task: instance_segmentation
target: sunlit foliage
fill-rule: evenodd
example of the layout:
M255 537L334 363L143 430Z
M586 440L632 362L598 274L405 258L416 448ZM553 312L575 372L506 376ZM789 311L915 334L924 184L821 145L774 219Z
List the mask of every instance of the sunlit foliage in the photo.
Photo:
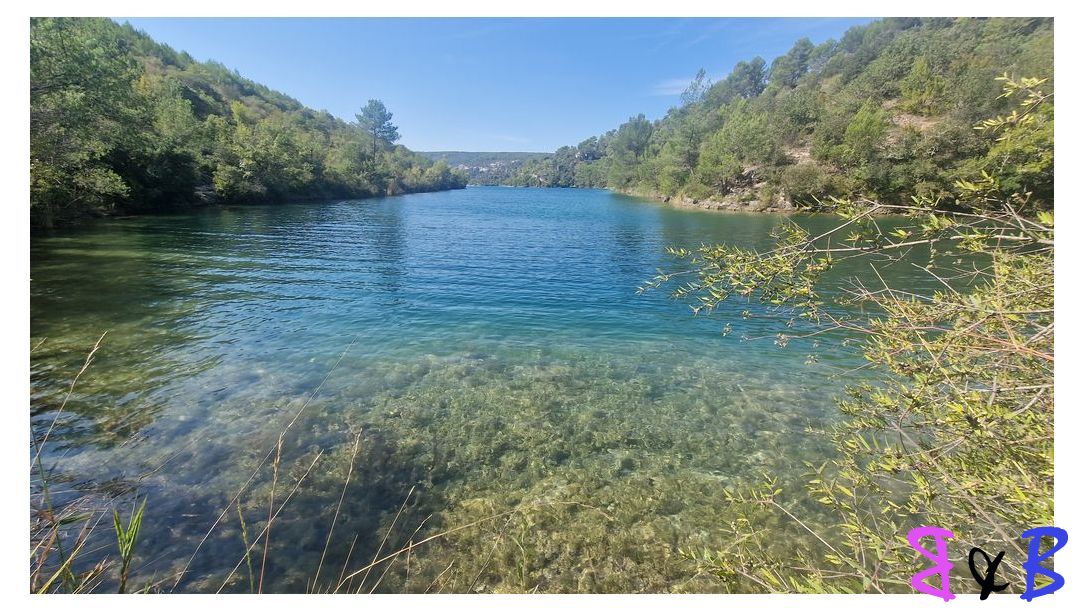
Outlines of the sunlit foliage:
M1042 79L1002 77L1003 97L1017 108L975 126L989 148L984 160L1014 150L1008 178L982 171L974 179L957 181L952 201L917 196L909 206L837 199L828 204L843 219L837 228L814 237L794 224L779 232L776 248L763 253L724 245L676 253L689 261L692 280L677 288L675 296L694 301L696 311L712 311L726 300L754 300L775 308L787 321L776 341L781 346L832 336L839 329L864 338L855 346L882 382L849 386L840 404L845 420L827 432L837 445L837 457L822 465L810 465L809 494L839 518L830 528L814 528L791 508L801 501L785 495L770 476L763 485L728 495L720 517L732 530L720 550L688 550L688 556L735 591L804 592L896 592L910 590L908 580L921 564L903 536L916 525L942 525L956 534L950 557L959 565L973 545L1025 559L1020 532L1034 526L1052 524L1054 507L1054 220L1049 203L1013 186L1024 167L1035 176L1050 174L1050 96ZM941 288L930 293L886 284L877 271L917 248L930 254L925 270ZM880 282L825 281L828 270L848 257L867 260ZM908 223L884 231L875 214L883 209L908 216ZM1024 587L1020 563L1001 565L1013 591ZM965 592L971 579L966 570L953 578ZM772 541L794 542L793 551L773 549ZM658 284L674 283L679 277L671 273L655 279ZM788 518L783 530L770 518L774 516Z
M537 186L605 186L624 192L696 202L738 203L769 200L782 207L805 205L813 196L868 197L885 203L908 204L917 189L926 195L953 197L955 181L1011 164L998 172L1006 187L1031 191L1033 200L1051 202L1050 177L1022 162L1014 148L990 149L972 125L987 117L1009 113L1011 103L1000 97L995 77L1005 73L1052 79L1053 29L1051 19L890 18L850 29L839 41L831 40L816 46L804 38L769 65L760 57L738 63L728 76L712 84L700 73L681 97L681 104L656 121L637 117L595 139L596 157L553 155L550 159L534 161L506 181L510 184ZM1039 146L1046 137L1052 113L1050 106L1035 111L1034 125L1020 126ZM740 166L745 180L737 181Z
M340 197L360 197L463 187L467 178L394 144L399 135L391 114L379 100L370 100L352 124L303 106L299 102L244 78L217 63L199 63L129 27L107 19L39 18L31 19L31 148L31 218L34 225L46 225L90 214L175 210L210 202L237 203Z

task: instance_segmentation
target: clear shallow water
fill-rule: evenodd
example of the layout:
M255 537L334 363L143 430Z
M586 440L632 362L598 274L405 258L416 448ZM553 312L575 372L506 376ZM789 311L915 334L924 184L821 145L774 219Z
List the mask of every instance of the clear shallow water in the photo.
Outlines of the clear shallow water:
M328 590L376 557L451 528L453 532L339 586L368 591L706 591L720 585L692 574L677 549L718 546L723 491L772 474L789 487L801 485L803 462L824 460L830 448L806 429L830 422L842 382L829 377L857 363L839 344L774 346L780 319L740 316L741 305L698 319L663 291L636 292L658 269L673 266L664 248L718 242L764 247L782 216L686 212L597 190L473 189L375 200L217 210L191 215L110 220L87 228L33 237L31 248L31 416L36 431L47 429L91 346L107 331L92 365L79 382L44 450L57 503L120 504L145 496L149 502L134 570L141 583L177 575L210 530L176 589L180 591L250 590L235 496L237 492L250 540L264 528L274 478L276 506L289 499L272 526L264 591ZM263 461L290 422L277 475ZM834 218L802 217L799 223L828 229Z

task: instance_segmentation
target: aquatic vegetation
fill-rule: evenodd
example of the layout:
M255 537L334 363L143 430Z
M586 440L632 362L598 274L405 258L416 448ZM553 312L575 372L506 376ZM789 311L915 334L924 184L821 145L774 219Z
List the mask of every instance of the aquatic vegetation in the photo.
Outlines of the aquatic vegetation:
M824 425L822 405L812 401L812 390L775 384L767 374L760 380L707 359L670 365L595 355L513 362L491 355L471 354L374 365L363 377L386 382L386 388L369 397L344 404L332 398L358 397L340 388L311 406L284 440L277 488L279 499L322 451L323 455L277 519L267 558L268 589L278 591L368 589L388 591L582 591L605 592L712 591L718 587L703 577L691 577L691 566L679 554L679 548L706 546L718 538L724 492L766 474L797 474L801 465L797 457L824 454L826 446L806 430ZM260 547L244 552L266 526L275 477L266 465L238 502L234 519L218 527L200 552L186 588L217 591L235 562L260 564ZM142 480L142 491L156 490L147 521L173 521L177 512L207 517L228 501L232 490L276 441L271 424L245 438L248 447L230 449L233 476L221 474L189 483L152 475ZM474 523L492 517L411 551L409 571L405 555L376 569L387 573L381 582L339 581L340 568L365 565L384 533L391 533L386 549L395 550L440 531ZM139 552L148 558L195 548L206 522L174 524L170 540L146 541ZM199 440L230 425L215 421L189 434ZM249 591L244 566L224 588ZM393 529L389 525L411 488L418 487ZM187 554L154 571L166 575L178 570ZM310 584L319 564L329 569L322 581ZM213 443L199 455L216 453ZM335 539L326 538L334 523Z

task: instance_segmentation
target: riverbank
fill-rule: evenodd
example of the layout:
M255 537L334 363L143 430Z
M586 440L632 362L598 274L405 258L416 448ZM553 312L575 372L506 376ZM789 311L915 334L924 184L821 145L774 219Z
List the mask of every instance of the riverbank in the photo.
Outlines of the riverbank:
M797 204L781 196L777 196L767 202L758 199L750 193L739 193L719 198L698 199L683 195L670 196L654 192L635 190L612 189L611 191L622 195L650 200L656 203L669 205L679 209L693 209L726 212L785 214L828 212L809 205ZM895 213L889 208L872 209L871 214L880 215L891 215Z
M679 207L732 212L759 212L785 214L802 211L801 207L786 199L778 196L766 201L757 198L752 194L744 192L718 198L698 199L683 195L670 196L653 192L642 192L634 190L618 190L617 192L626 195L643 198Z

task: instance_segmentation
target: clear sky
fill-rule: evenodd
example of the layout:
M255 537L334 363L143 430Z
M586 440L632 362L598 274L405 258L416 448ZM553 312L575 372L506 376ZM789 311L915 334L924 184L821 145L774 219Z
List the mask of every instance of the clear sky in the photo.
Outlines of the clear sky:
M119 18L178 50L183 50L200 60L215 59L251 79L350 121L369 98L380 98L393 114L404 144L414 150L517 151L549 151L607 131L639 112L656 119L679 102L679 94L702 66L714 80L726 75L737 62L760 55L770 62L804 35L817 44L871 19L861 18L800 19L796 18L536 19L329 19Z

